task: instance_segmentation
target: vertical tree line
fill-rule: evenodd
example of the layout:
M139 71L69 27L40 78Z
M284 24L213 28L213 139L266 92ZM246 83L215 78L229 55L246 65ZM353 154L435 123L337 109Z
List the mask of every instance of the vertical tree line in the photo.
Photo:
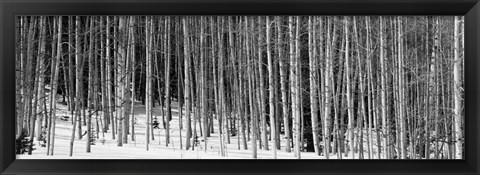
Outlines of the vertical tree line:
M230 143L243 150L251 149L252 158L257 158L258 150L271 151L271 158L276 159L279 151L292 152L299 160L304 152L312 152L324 158L377 159L462 159L464 155L464 136L463 17L319 16L260 16L256 17L236 16L202 17L176 16L56 16L22 16L16 18L16 100L16 129L17 139L26 134L31 141L46 141L47 155L54 155L56 122L60 115L57 111L61 105L66 105L71 122L70 156L73 156L75 140L86 139L86 152L92 152L91 141L109 136L120 146L145 139L146 151L156 138L159 144L187 150L201 149L207 151L213 133L219 138L220 154L227 157ZM176 132L174 120L178 120L180 146L175 144L171 133ZM136 138L138 126L145 126L144 138ZM159 122L166 133L154 132L154 122ZM161 116L153 116L153 110L161 111Z

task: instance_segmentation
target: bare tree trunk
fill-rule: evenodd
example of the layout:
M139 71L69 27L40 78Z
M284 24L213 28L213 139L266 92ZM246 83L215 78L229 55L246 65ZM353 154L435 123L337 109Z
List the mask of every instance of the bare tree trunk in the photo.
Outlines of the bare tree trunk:
M97 59L94 59L94 90L93 88L94 95L94 99L93 97L94 103L95 125L96 125L95 128L96 139L100 138L99 137L100 129L99 117L98 115L100 110L101 102L99 98L101 97L99 93L101 93L101 89L100 84L101 79L100 79L98 74L99 70L98 66L99 66ZM99 44L101 43L101 39L100 42L96 42L95 45L94 50L99 50ZM99 55L101 60L101 54L100 52L100 56L97 51L94 55L94 58L98 58ZM98 37L94 40L98 41Z
M23 89L23 97L24 101L23 112L24 112L20 120L20 133L24 131L27 136L30 132L30 124L29 120L31 120L33 116L32 114L34 111L32 102L34 91L35 71L32 63L35 61L33 57L34 57L34 47L33 42L35 38L37 21L35 17L30 17L30 21L28 33L27 44L27 50L25 66L25 71L23 79L24 81L22 89ZM52 42L52 47L56 47L54 42ZM55 50L53 49L52 55L54 55ZM30 142L33 138L30 138ZM50 138L48 142L50 144ZM49 129L50 132L50 126Z
M386 67L385 62L386 58L385 53L384 32L384 25L383 18L384 17L380 16L380 46L380 57L381 87L381 103L382 123L382 127L383 139L384 151L383 149L384 154L384 158L386 159L390 158L387 155L388 142L388 124L386 118L387 118L387 114L386 93L387 92L386 87Z
M45 62L45 58L46 50L45 52L46 42L46 17L40 17L40 33L39 56L37 64L38 69L37 70L38 78L37 97L37 101L39 101L38 106L36 106L36 114L41 116L39 116L36 121L37 122L36 127L38 129L34 129L37 131L36 138L36 140L39 141L44 140L43 135L43 130L42 121L47 119L46 118L46 111L41 110L43 105L44 107L44 98L46 98L45 93L45 74L46 66L44 60ZM32 134L30 138L33 138ZM33 134L33 129L32 132Z
M201 113L203 117L203 137L205 145L205 152L207 149L207 144L208 128L207 107L207 89L206 82L207 84L206 74L206 70L205 66L206 62L204 50L203 50L205 46L204 35L204 22L205 20L203 16L200 19L200 69L201 89Z
M250 46L252 43L249 36L250 36L248 32L246 32L250 29L249 26L249 17L245 17L245 32L246 40L245 44L246 48L247 68L248 74L247 72L248 80L248 96L249 94L248 100L251 119L252 135L251 145L252 143L252 158L256 159L257 157L257 124L258 120L257 115L254 109L254 100L253 98L254 94L253 85L253 81L254 73L252 69L254 65L252 63L252 59L250 58L253 58L250 48ZM253 25L253 19L251 22L252 22Z
M32 108L33 114L30 121L29 125L30 129L29 135L30 139L30 143L28 154L31 155L33 148L33 142L35 134L37 128L40 132L37 131L38 136L36 140L40 142L41 132L41 122L42 118L41 111L38 104L40 100L40 107L42 102L39 98L41 92L40 88L44 89L44 75L43 70L44 63L45 41L45 21L44 17L40 17L40 30L39 38L38 55L36 61L35 73L33 87L34 102Z
M370 54L371 56L370 39L370 31L369 29L370 25L370 20L368 16L367 15L365 20L366 36L366 65L367 73L366 77L367 97L367 108L368 114L367 112L368 117L367 134L368 154L368 158L371 159L373 158L373 147L372 126L372 122L373 118L372 115L373 110L372 105L372 90L373 90L370 84L371 83L371 79L369 78L371 73L371 61Z
M101 52L100 61L100 80L102 99L101 98L102 114L102 123L103 121L102 130L102 134L103 138L109 127L108 126L108 119L110 115L109 116L108 105L109 107L108 101L109 101L108 97L108 93L107 89L108 83L106 79L108 72L106 72L107 66L106 61L106 57L104 57L104 53L107 47L105 47L104 40L104 36L105 35L101 34L100 43L100 48ZM103 30L104 28L103 24L104 22L104 18L102 15L100 18L100 29Z
M224 17L217 17L217 24L219 25L219 29L217 31L217 39L218 39L217 43L219 47L219 57L218 64L213 66L218 66L218 77L219 81L218 86L218 101L219 115L219 125L220 147L221 154L222 156L226 156L226 152L225 137L226 132L225 133L224 128L226 131L225 125L227 123L226 112L226 104L225 97L224 84L224 80L223 73L224 69L223 64L224 66L223 60L225 55L223 45L224 47Z
M320 155L319 141L318 130L318 100L317 95L318 87L316 83L318 79L316 70L318 69L316 61L316 56L314 52L314 47L316 47L314 44L314 40L316 40L315 31L315 26L314 17L310 16L309 15L308 24L308 32L309 60L310 88L310 107L311 113L312 129L312 133L314 149L316 155Z
M60 62L62 51L62 47L61 49L62 43L61 39L62 31L62 17L58 17L57 38L57 51L55 60L55 64L56 65L52 64L52 68L53 72L52 71L53 78L51 82L52 86L51 96L50 100L50 104L51 108L50 107L51 118L54 118L53 119L50 130L51 134L51 141L49 138L50 145L49 149L50 151L50 155L54 156L54 149L55 131L56 111L56 97L57 91Z
M330 116L331 104L331 95L332 87L330 79L331 79L333 75L331 75L332 64L331 60L333 59L332 56L332 37L330 36L332 32L331 31L332 21L331 17L328 17L327 32L327 46L326 53L327 55L325 59L326 60L325 67L325 86L325 94L324 121L324 133L326 137L324 141L324 150L326 159L329 159L330 147L330 135L331 137L330 128L331 120Z
M75 48L76 69L76 98L75 117L73 118L74 122L72 130L72 135L70 143L70 157L73 156L73 148L75 136L75 131L78 120L78 125L82 125L79 123L80 117L81 119L80 113L81 103L80 98L81 100L82 91L81 87L82 70L81 68L83 67L82 60L80 53L81 48L80 41L80 29L79 31L80 25L80 17L76 15L75 34L75 44L76 50Z
M401 150L400 154L402 159L406 159L407 158L406 149L406 142L405 144L406 136L405 122L404 109L404 99L403 90L404 92L403 83L403 47L402 49L403 42L402 21L401 17L398 17L398 32L399 32L397 36L398 38L397 43L398 41L398 67L399 71L398 75L399 81L399 92L399 106L400 132L400 140L401 138L400 144Z
M302 128L301 125L302 120L300 119L302 118L301 111L301 82L300 84L301 78L301 68L300 47L300 16L296 16L296 25L295 30L296 28L295 45L295 60L294 58L295 67L294 65L295 71L294 75L295 83L295 98L296 102L295 103L295 107L297 110L295 119L296 121L295 126L296 124L296 147L297 159L301 159L301 153L300 151L302 146L301 137Z
M262 136L261 136L263 140L263 146L264 150L268 150L269 149L268 145L268 139L266 119L265 103L264 82L263 78L264 78L263 68L262 57L262 53L263 53L261 45L263 44L261 39L262 37L258 37L258 60L259 84L260 98L259 96L260 104L260 108L261 126ZM261 36L262 34L261 26L262 26L261 18L259 15L258 20L259 22L258 27L259 35Z
M349 54L350 54L349 50L350 46L349 33L349 25L348 21L351 19L349 17L345 17L345 25L344 29L345 35L345 59L346 89L347 112L348 118L348 138L350 151L352 152L352 159L355 159L354 148L354 119L352 102L352 98L350 84L351 86L350 71L350 61Z
M119 16L118 33L118 38L120 38L118 44L118 57L116 57L117 65L116 63L117 71L117 78L116 80L117 84L116 89L117 87L117 92L116 96L117 98L117 102L116 107L118 108L117 111L118 124L117 127L118 132L117 133L117 146L123 146L124 132L125 127L124 124L125 114L124 112L125 108L123 107L125 102L126 88L125 90L126 74L125 70L126 64L126 60L127 56L125 51L126 47L126 40L125 36L126 26L126 17L122 16Z
M166 135L166 139L165 143L167 147L170 142L170 130L171 110L170 87L170 67L171 63L170 42L170 18L171 17L167 16L165 21L165 25L166 31L165 30L166 40L166 46L165 44L166 49L165 70L165 88L166 108L166 114L167 118L166 121L166 131L165 129Z
M18 139L21 135L23 128L23 121L25 113L24 109L25 103L25 87L24 89L25 82L24 80L26 76L24 71L17 71L16 75L18 76L17 83L17 87L19 90L16 95L16 98L19 99L18 102L16 111L19 113L17 113L16 122L16 138ZM19 70L23 70L25 67L25 61L26 63L24 51L25 53L25 43L29 43L25 41L25 38L27 38L28 28L26 16L22 17L20 17L20 49L21 51L19 55L20 60L19 62L21 63L17 63L16 68ZM47 120L45 117L45 121Z
M52 128L52 120L53 116L52 115L53 107L53 103L56 103L56 94L53 96L52 90L54 81L53 82L53 78L55 75L55 63L56 59L51 60L50 69L50 77L52 77L52 79L49 84L50 84L50 92L48 100L49 104L49 107L47 112L46 131L47 137L46 135L47 141L47 156L50 155ZM56 40L57 35L54 34L56 30L57 24L56 25L57 20L54 19L52 23L52 32L51 53L52 57L55 57L56 53L56 48L57 50L56 44L57 38ZM27 87L26 88L26 92L25 92L27 96L26 98L28 99L28 83L25 83ZM24 109L28 117L28 107L27 105ZM28 52L28 47L27 50L27 59L29 59ZM30 69L25 70L28 72L29 70ZM25 103L28 104L29 102Z
M357 127L359 128L360 136L359 140L357 141L360 145L359 150L360 148L359 159L363 159L364 158L363 153L363 139L362 122L364 117L365 119L365 113L364 92L364 84L362 64L360 56L359 45L360 44L358 32L357 31L356 19L355 16L353 20L354 22L354 33L357 45L356 49L357 51L358 70L359 88L360 92L358 97L359 99L358 101L360 109L359 110L359 115L357 123Z
M146 97L145 107L146 105L146 138L145 136L146 142L146 150L148 151L149 149L150 133L152 110L152 78L152 69L151 71L152 63L151 53L152 35L152 27L153 21L151 16L147 16L145 20L145 24L146 32L145 31L146 43L146 88L145 93Z
M190 118L191 110L190 83L191 82L190 75L190 67L189 69L190 61L190 55L189 46L190 48L189 41L188 24L187 19L188 21L188 17L185 17L182 19L183 23L183 29L184 57L184 64L185 84L185 88L184 98L186 110L186 123L187 127L186 144L186 149L187 151L190 147L191 129L191 116Z
M435 100L433 103L435 107L432 112L434 112L434 118L433 127L435 131L436 135L435 141L434 152L434 158L438 160L439 143L440 135L439 137L440 132L438 126L438 115L439 109L438 111L439 104L438 99L439 101L438 92L438 79L437 72L439 71L438 68L439 52L440 47L439 24L439 19L435 17L434 28L434 39L434 46L432 52L432 66L431 64L432 70L432 83L434 86L432 89L434 88L434 96Z
M93 74L94 74L93 60L93 56L94 52L93 47L95 41L94 38L94 30L93 32L94 24L94 18L96 18L92 16L88 19L90 20L89 31L90 36L89 43L88 68L89 66L88 81L88 116L87 127L86 152L89 153L91 152L91 147L90 143L92 134L91 130L91 121L94 105L93 107L94 102L93 98L94 94L93 90L94 90L93 84L94 80Z
M125 30L122 34L126 40L123 41L125 45L124 48L124 59L123 64L124 80L122 92L123 95L122 100L122 110L123 114L122 123L123 123L122 128L123 135L122 142L124 143L128 143L129 126L130 120L132 100L131 97L132 91L135 87L131 86L132 79L131 75L133 65L131 64L132 54L133 56L132 50L135 46L132 41L134 40L133 36L130 34L134 29L134 25L132 20L133 16L125 18Z
M116 129L115 126L115 122L113 113L114 107L114 102L112 99L113 94L112 89L113 84L112 81L112 67L110 49L111 51L110 40L110 18L108 15L106 18L106 70L107 92L107 96L108 114L110 118L109 120L111 124L112 139L115 139L115 133Z
M181 41L182 41L180 37L175 37L175 42L176 60L176 64L177 84L177 99L179 111L179 133L180 149L183 149L183 140L182 136L183 124L183 98L181 94L182 94L183 90L183 78L181 70L181 59L182 57L180 47ZM180 33L182 29L182 27L180 23L176 23L174 26L176 31L175 31L176 36L180 36ZM177 18L175 18L179 20L174 22L180 22L181 17Z
M280 78L281 83L282 101L283 116L284 124L284 131L286 139L286 152L290 152L290 145L289 141L290 139L288 115L289 112L287 94L287 71L286 73L287 66L285 62L286 58L284 58L283 53L283 48L281 43L283 42L281 31L282 31L281 26L281 17L277 17L277 47L279 56Z
M325 27L329 25L324 25L324 21L323 23L325 17L318 17L320 26L319 33L319 53L319 64L320 70L317 72L319 79L319 91L318 97L319 109L324 109L325 105L325 99L324 101L325 93L325 87L324 85L326 80L325 75L325 60L327 51L326 46L325 44L324 46L324 39L326 34L325 30L327 31L329 30ZM322 128L318 131L322 133L321 135L324 147L322 148L320 144L319 145L319 146L324 154L325 156L325 150L326 152L325 146L326 136L324 132L323 128L325 121L325 111L323 110L319 110L320 123L319 124Z
M248 149L247 141L247 137L248 131L246 131L247 129L247 118L246 120L247 115L245 113L245 102L249 99L245 100L245 89L244 74L244 69L240 69L244 67L245 63L245 58L241 49L238 49L238 56L236 57L240 58L239 62L238 77L238 98L236 98L238 101L238 106L239 124L241 131L240 131L242 138L242 145L244 150ZM243 41L241 37L237 40L237 46L242 46L242 41ZM241 29L241 21L240 23L241 18L240 17L236 19L240 22L238 28Z
M430 159L430 137L429 118L430 112L429 108L430 102L430 91L429 93L430 85L430 80L427 80L425 91L427 91L426 94L425 102L426 106L425 109L426 109L424 125L425 123L425 129L424 127L425 135L425 155L426 159ZM426 41L425 48L426 52L425 54L427 58L429 58L429 30L429 19L430 18L426 17ZM429 63L431 59L427 59L427 65L428 72L430 69Z
M270 21L269 16L266 16L266 25L267 55L268 63L269 83L269 110L270 110L269 114L271 131L270 130L272 139L273 159L277 159L277 155L276 140L277 140L276 135L276 125L275 118L276 118L275 114L274 93L274 81L273 66L273 62L271 54L270 43Z
M289 17L289 47L290 67L290 82L291 100L292 122L294 122L294 124L292 124L292 130L295 131L293 138L295 144L294 151L296 157L298 157L297 154L298 154L297 149L297 138L296 140L298 129L296 121L296 120L299 114L298 104L296 104L297 100L296 99L296 88L295 90L296 82L296 76L295 78L296 66L295 61L296 61L295 57L296 57L294 48L295 50L294 40L295 42L293 24L294 22L293 17Z
M462 127L463 129L462 116L462 85L460 80L461 76L461 62L460 55L461 51L460 44L460 39L462 30L460 29L461 17L459 16L455 16L454 23L454 55L453 76L454 92L453 94L454 106L455 136L455 159L463 159L463 132Z
M131 29L133 30L130 30L130 34L132 38L131 43L133 47L131 47L131 64L130 62L131 68L131 74L132 78L131 83L132 81L131 88L132 89L131 96L131 105L130 109L131 121L131 139L132 141L136 141L135 138L135 128L136 120L134 110L135 112L135 102L136 94L135 87L136 81L135 83L136 76L135 51L135 33L134 35L135 30ZM136 22L135 17L131 17L130 20L130 25L132 28L135 23Z

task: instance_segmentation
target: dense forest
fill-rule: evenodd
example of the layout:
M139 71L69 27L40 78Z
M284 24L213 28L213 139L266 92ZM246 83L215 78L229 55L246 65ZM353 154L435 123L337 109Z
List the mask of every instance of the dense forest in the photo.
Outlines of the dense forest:
M228 156L229 149L248 150L251 158L257 158L259 150L268 150L269 158L276 159L279 152L285 152L299 159L307 153L326 159L464 159L464 122L464 60L463 17L456 16L55 16L18 16L16 20L16 114L17 154L31 153L44 148L47 155L54 155L56 138L68 140L69 156L74 156L74 144L84 143L84 152L92 152L92 140L106 137L120 147L142 140L144 151L156 149L151 145L172 146L185 151L199 149L206 151L216 145L221 156ZM63 122L69 131L69 137L58 137L59 122ZM66 106L62 113L60 106Z

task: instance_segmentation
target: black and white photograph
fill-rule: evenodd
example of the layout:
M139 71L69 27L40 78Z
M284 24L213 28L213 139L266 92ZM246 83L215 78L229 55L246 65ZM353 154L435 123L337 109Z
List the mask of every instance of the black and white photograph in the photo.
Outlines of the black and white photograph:
M465 145L464 16L15 16L15 153L17 159L465 159Z

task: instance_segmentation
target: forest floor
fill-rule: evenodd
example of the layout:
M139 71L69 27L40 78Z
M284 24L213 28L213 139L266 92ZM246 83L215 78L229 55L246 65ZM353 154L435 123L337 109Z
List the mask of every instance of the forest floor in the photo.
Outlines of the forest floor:
M160 129L154 129L154 134L155 140L151 140L148 152L145 144L146 123L145 106L137 102L135 106L135 116L136 120L135 129L135 141L132 141L131 135L128 135L128 144L124 143L122 147L117 146L117 141L112 138L111 129L106 133L99 133L99 138L95 138L95 144L91 146L91 153L86 153L86 136L79 140L76 133L74 144L74 150L72 158L69 156L70 142L72 134L72 125L70 120L72 119L66 105L59 103L57 105L57 115L55 135L54 156L47 156L47 151L46 147L41 147L36 140L32 155L17 155L17 159L248 159L252 158L251 141L247 143L248 149L244 151L242 141L240 138L240 150L238 146L238 136L230 136L231 143L226 145L226 156L222 156L220 152L220 144L218 130L218 121L214 120L214 132L207 140L207 149L205 150L205 144L202 140L195 148L195 150L185 150L186 126L181 130L182 136L183 149L180 148L179 109L176 102L172 103L172 119L170 123L171 129L170 133L171 141L167 147L165 141L165 130L162 125L161 109L157 105L153 110L153 115L158 117L159 124ZM281 139L281 149L277 151L277 159L295 159L294 152L285 152L285 146L286 140L282 134ZM273 150L257 149L257 157L260 159L271 159L273 156ZM301 159L324 159L324 156L317 156L312 152L301 152ZM92 116L92 129L95 130L96 123L95 116ZM70 116L68 121L60 120L60 116ZM337 159L336 155L330 153L330 159ZM85 132L86 126L82 126L82 132ZM351 159L351 157L341 156L345 159ZM199 127L197 127L197 134L200 135ZM273 147L270 140L269 148ZM185 114L183 118L185 125ZM100 122L101 115L98 116ZM199 141L203 138L199 136Z

